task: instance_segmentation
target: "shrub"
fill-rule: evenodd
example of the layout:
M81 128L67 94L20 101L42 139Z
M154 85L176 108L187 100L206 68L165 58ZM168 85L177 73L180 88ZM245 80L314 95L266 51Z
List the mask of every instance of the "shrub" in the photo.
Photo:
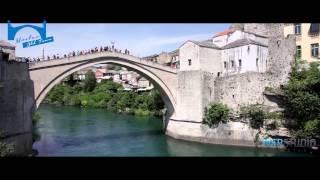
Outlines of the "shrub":
M290 117L296 120L299 127L303 127L306 122L313 119L318 119L320 112L320 71L318 67L319 65L315 63L311 63L309 69L304 68L300 69L298 67L299 64L293 67L291 72L290 77L288 84L284 88L286 99L285 97L286 105L286 116Z
M250 124L252 128L257 129L263 126L264 118L265 118L264 113L261 109L257 108L258 109L252 109L249 111L250 123Z
M97 82L96 84L96 78L94 72L90 70L90 72L89 70L86 74L86 77L84 81L84 89L86 92L90 92L94 90L96 86Z
M313 137L315 136L319 136L320 132L320 120L316 119L315 120L311 120L306 122L304 126L304 134L305 136L309 136Z
M284 114L281 112L269 112L265 113L265 118L268 119L280 119L284 118Z
M249 118L250 122L250 126L255 129L258 129L263 126L264 120L266 116L264 110L263 112L262 108L257 105L250 105L248 106L242 106L240 109L240 117L245 118Z
M205 117L203 123L209 125L207 126L211 127L220 123L220 122L225 123L228 121L229 111L230 111L228 107L227 106L220 103L213 103L209 105L208 108L205 109Z
M14 146L11 144L6 143L2 142L0 142L0 157L3 157L8 156L12 153L14 152Z

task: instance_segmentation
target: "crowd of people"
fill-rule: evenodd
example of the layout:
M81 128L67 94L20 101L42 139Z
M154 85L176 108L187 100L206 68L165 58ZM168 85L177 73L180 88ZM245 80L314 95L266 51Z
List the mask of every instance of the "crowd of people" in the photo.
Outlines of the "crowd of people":
M45 57L47 58L33 58L29 57L24 60L28 63L30 62L34 62L46 60L54 60L59 59L72 57L84 55L97 53L100 52L106 52L106 51L110 52L114 52L128 54L129 56L130 52L128 49L126 49L123 51L115 48L113 44L112 46L104 46L96 47L91 49L79 51L73 51L67 54L62 55L58 54L56 54L50 57L50 56Z

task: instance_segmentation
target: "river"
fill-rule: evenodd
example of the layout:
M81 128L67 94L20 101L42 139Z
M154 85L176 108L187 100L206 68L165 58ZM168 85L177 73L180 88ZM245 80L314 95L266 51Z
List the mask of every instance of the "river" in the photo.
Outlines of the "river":
M162 122L161 118L149 117L140 117L129 115L118 114L101 109L83 109L75 107L62 106L58 106L42 104L38 110L42 117L38 125L38 130L41 136L40 140L33 144L33 148L38 151L38 156L117 156L121 157L126 156L200 156L255 157L260 156L264 157L281 156L309 156L302 153L287 152L283 150L259 149L254 148L204 144L174 139L165 135L162 131Z

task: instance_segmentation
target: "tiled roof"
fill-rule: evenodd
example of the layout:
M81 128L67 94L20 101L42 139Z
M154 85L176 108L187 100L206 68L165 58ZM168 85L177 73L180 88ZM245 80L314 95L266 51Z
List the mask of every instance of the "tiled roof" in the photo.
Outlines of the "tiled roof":
M179 49L177 49L171 52L168 53L172 56L177 55L179 55Z
M205 47L217 49L220 49L217 45L213 44L211 39L203 41L189 41L194 43L201 47Z
M227 35L232 33L236 30L232 29L226 29L225 31L221 32L215 34L214 37L217 37Z
M241 46L246 45L253 44L261 46L267 47L267 45L261 43L250 39L240 39L238 40L237 40L222 47L222 49L227 49Z
M102 73L106 73L108 71L105 69L99 69L95 70L98 71Z

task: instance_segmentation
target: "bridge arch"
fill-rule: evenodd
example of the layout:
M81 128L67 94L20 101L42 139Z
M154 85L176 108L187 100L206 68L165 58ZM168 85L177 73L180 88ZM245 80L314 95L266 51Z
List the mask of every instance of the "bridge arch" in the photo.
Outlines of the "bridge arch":
M85 68L90 67L97 64L112 64L127 68L136 72L143 76L151 82L159 91L167 109L167 116L169 117L173 115L175 111L176 107L176 84L177 82L176 73L153 67L147 65L143 63L139 63L135 60L125 58L121 57L107 56L103 56L101 57L95 57L81 61L71 61L65 60L70 63L64 63L52 65L44 66L36 66L29 68L31 78L34 82L35 90L35 108L37 108L47 95L53 87L61 82L65 78L73 73ZM55 61L62 61L60 60L52 60Z

